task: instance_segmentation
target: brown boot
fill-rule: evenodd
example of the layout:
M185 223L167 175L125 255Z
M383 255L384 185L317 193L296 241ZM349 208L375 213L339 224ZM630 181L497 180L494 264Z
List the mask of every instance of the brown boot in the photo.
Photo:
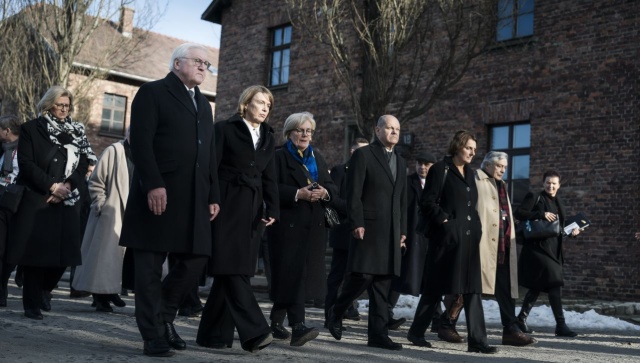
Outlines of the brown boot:
M452 343L463 343L464 339L459 335L454 326L448 324L444 324L439 327L438 333L438 338L447 342Z
M537 340L522 332L516 328L504 328L503 331L502 341L502 345L519 346L525 346L537 343Z

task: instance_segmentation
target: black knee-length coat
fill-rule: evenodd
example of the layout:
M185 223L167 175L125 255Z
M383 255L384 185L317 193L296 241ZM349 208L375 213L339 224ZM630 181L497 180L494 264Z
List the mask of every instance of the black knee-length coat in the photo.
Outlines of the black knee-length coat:
M275 302L287 303L304 302L306 289L306 281L314 280L326 285L326 274L324 264L325 254L317 251L325 251L327 237L327 229L324 222L324 208L320 202L310 202L303 200L294 201L297 189L308 186L307 178L300 163L294 159L285 146L276 151L276 162L277 178L280 200L280 222L268 228L268 245L271 261L271 299ZM328 168L322 156L318 151L314 150L318 171L318 183L328 191L331 197L336 194L333 182L328 172ZM308 265L320 266L320 269L309 270Z
M216 152L218 160L218 173L220 180L221 210L218 216L212 223L213 246L212 255L209 265L209 273L213 275L239 275L254 276L261 237L258 228L261 218L270 217L279 220L280 212L274 155L275 141L272 128L266 123L262 123L260 127L261 137L259 146L256 150L249 130L239 113L226 121L215 122L216 136Z
M528 288L546 292L551 288L564 285L563 276L563 266L564 260L562 243L564 238L560 235L539 241L525 241L518 262L518 281L521 286ZM522 221L544 219L545 212L559 213L561 226L564 226L564 221L566 217L564 203L557 197L551 198L544 191L537 193L527 193L521 204L514 213L515 218Z
M84 177L88 168L88 159L81 153L76 169L67 180L63 180L67 156L66 149L52 142L46 130L46 120L41 117L22 124L17 154L19 167L16 183L26 187L20 206L11 223L7 260L11 263L28 266L57 267L81 265L80 247L81 243L80 212L81 200L73 206L65 206L62 202L53 204L46 202L50 195L49 189L53 183L66 181L70 182L72 189L80 187L84 182Z
M198 104L197 111L185 86L175 74L170 72L165 78L144 84L138 91L132 103L130 134L131 154L135 168L130 192L124 217L120 241L122 246L151 251L181 253L211 256L211 233L209 204L220 203L212 111L207 99L200 93L199 87L195 86L195 98ZM149 191L160 187L166 188L167 200L166 212L156 217L148 207L147 196Z
M461 174L449 156L442 161L434 164L429 171L420 203L423 215L430 220L432 233L430 237L426 263L425 267L424 284L426 291L437 294L474 293L482 294L480 256L479 245L482 233L482 227L476 208L478 194L473 170L467 165L464 167L465 175ZM442 190L440 204L437 203L438 197L443 180L446 165L449 169ZM443 223L444 219L449 222Z

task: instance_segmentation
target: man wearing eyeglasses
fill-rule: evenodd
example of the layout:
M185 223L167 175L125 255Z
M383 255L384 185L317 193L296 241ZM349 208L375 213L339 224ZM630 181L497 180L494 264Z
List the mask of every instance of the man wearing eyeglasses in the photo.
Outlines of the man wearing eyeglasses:
M205 78L208 66L207 49L199 45L187 43L177 47L173 52L169 66L170 71L165 78L143 85L133 99L130 132L131 154L135 169L124 218L120 244L134 250L135 280L135 314L138 327L144 341L144 354L151 356L171 356L171 349L180 350L186 349L186 344L176 332L173 322L180 304L203 271L211 252L211 235L210 222L218 215L220 199L215 151L213 119L211 107L198 88ZM162 265L169 253L176 261L162 282Z

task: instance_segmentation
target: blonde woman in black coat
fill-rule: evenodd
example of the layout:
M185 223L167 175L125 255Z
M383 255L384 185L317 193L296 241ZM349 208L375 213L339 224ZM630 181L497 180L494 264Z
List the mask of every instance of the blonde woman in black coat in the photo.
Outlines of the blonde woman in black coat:
M22 124L17 154L19 167L16 183L26 187L20 206L12 221L12 227L10 231L8 262L24 267L23 304L26 317L39 320L44 319L41 310L48 311L52 308L48 297L67 267L81 264L80 243L80 195L78 189L84 182L89 163L95 164L96 158L85 135L83 125L71 119L70 114L73 110L73 94L61 86L53 86L45 94L38 104L39 117Z
M518 317L521 330L527 333L532 333L526 322L530 312L541 292L546 292L556 321L555 336L574 337L578 335L566 325L563 313L561 297L564 284L563 275L563 234L538 241L526 241L520 255L518 266L518 280L520 285L529 289L524 298L522 307ZM543 191L535 193L528 193L514 215L518 220L542 220L553 221L558 219L562 227L567 216L564 205L557 195L560 185L561 178L557 171L551 170L544 173L543 178ZM581 231L577 228L572 231L571 236L575 238Z
M291 114L285 121L283 133L286 141L283 147L277 151L275 156L280 203L280 221L270 228L268 246L270 255L272 272L270 297L274 303L270 316L273 335L275 339L291 339L290 346L301 346L318 336L318 329L305 326L305 284L309 280L308 275L319 273L311 270L313 265L321 265L322 282L326 277L324 271L324 250L326 246L327 230L325 226L323 203L329 202L334 191L333 182L328 172L328 168L322 156L310 145L316 126L313 115L307 112ZM282 325L286 316L292 329L291 335ZM314 259L320 263L314 263Z

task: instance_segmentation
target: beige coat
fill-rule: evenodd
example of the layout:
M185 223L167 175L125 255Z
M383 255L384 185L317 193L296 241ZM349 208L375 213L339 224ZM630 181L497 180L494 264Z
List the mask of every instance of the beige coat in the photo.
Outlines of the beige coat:
M73 286L76 290L86 291L102 294L114 294L121 292L122 265L124 253L124 247L119 246L120 233L129 190L129 176L123 142L117 142L108 147L103 153L97 163L89 181L89 191L92 199L91 210L89 215L81 249L83 264L76 269Z
M483 294L487 294L494 295L495 293L498 246L500 210L498 194L495 182L495 178L489 176L479 169L475 171L475 177L478 193L477 209L482 225L482 236L480 244L480 252L482 279L482 290ZM514 221L510 200L509 201L509 212L511 227L511 234L509 250L510 254L510 268L511 298L518 298L517 261L517 254Z

